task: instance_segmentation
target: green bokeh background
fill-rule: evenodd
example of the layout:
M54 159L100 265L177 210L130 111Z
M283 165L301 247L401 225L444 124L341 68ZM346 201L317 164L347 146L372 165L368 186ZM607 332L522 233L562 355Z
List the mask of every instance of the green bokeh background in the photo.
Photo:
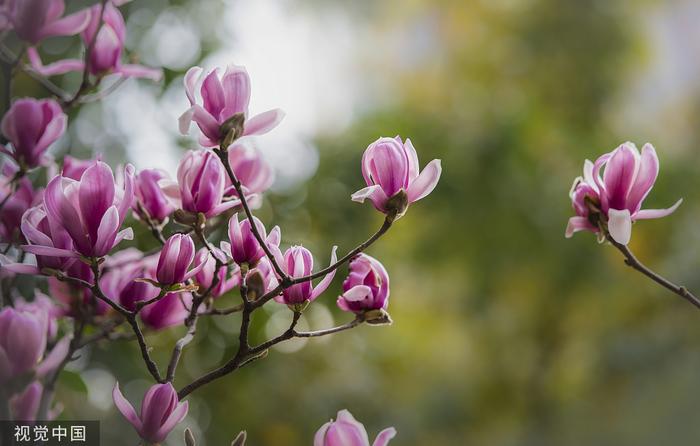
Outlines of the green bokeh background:
M195 427L201 444L227 445L239 430L247 429L251 445L310 445L316 428L346 407L374 434L393 424L400 433L392 445L691 445L700 440L700 394L699 315L690 305L624 266L619 253L586 232L564 240L563 232L571 210L567 193L585 158L594 158L626 140L655 143L661 162L661 173L646 207L666 207L682 196L686 201L672 217L635 224L631 248L651 267L692 289L700 289L698 249L700 240L695 217L700 211L698 141L699 89L689 89L664 118L652 122L618 117L624 101L634 110L636 97L625 94L639 73L659 61L651 57L646 19L681 2L583 0L473 1L388 0L380 2L292 2L289 7L313 15L320 8L336 8L365 27L396 31L429 17L435 30L428 62L398 70L389 54L384 60L362 60L367 78L378 77L392 85L390 103L358 116L342 134L318 134L319 168L309 182L270 195L259 215L283 228L284 243L304 243L324 265L332 243L347 251L379 226L382 218L369 206L350 202L349 195L363 185L359 167L363 149L380 135L411 137L423 165L433 158L442 158L443 176L435 192L417 204L368 252L383 261L391 276L391 327L364 327L323 340L313 340L294 353L273 350L268 358L194 393L187 425ZM198 340L187 349L177 387L234 353L238 317L201 323ZM128 398L136 401L149 381L134 344L115 343L85 353L91 362L80 367L109 369L125 386ZM99 410L66 377L57 397L65 403L64 418L101 418L105 444L135 444L135 435L114 409ZM156 359L163 362L179 329L151 337ZM322 301L338 323L348 319L334 305L344 269ZM126 14L148 7L164 10L187 2L130 3ZM254 318L256 339L263 340L268 314ZM16 88L26 94L41 94L28 79L20 79ZM215 16L222 3L209 0L200 3ZM313 325L329 318L320 309L308 318ZM204 53L216 47L216 42L205 42ZM166 72L169 82L183 73ZM182 444L176 433L169 444Z

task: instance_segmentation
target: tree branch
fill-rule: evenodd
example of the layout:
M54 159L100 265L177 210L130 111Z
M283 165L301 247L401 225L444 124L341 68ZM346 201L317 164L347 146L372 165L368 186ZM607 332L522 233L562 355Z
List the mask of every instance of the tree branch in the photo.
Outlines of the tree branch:
M625 258L625 263L632 268L640 272L655 282L681 297L696 307L700 309L700 300L684 286L677 285L650 269L638 260L636 257L628 247L617 242L606 232L606 239L616 248L622 253Z

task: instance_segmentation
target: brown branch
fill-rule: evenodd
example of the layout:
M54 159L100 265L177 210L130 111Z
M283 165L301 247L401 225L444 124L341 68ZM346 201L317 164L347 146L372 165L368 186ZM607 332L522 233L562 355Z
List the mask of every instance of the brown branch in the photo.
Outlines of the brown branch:
M236 176L232 169L228 160L228 156L226 151L219 148L213 150L218 156L222 163L232 184L236 190L247 218L249 220L251 231L261 247L276 272L281 279L282 283L286 284L290 282L289 276L280 266L265 241L262 237L255 223L253 215L248 204L240 181Z
M700 300L684 286L677 285L650 269L638 260L636 257L628 247L617 242L606 232L606 239L616 248L622 253L625 258L625 263L632 268L638 271L660 285L676 294L696 307L700 309Z

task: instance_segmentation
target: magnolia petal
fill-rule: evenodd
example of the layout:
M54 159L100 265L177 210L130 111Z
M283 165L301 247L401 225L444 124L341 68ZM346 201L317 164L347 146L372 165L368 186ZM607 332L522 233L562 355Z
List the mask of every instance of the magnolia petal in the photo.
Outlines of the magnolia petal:
M632 223L630 212L626 209L620 210L614 209L610 209L608 213L608 229L612 238L619 244L626 245L629 243L631 237Z
M244 135L259 135L264 134L275 128L282 120L286 113L280 109L274 109L259 114L247 120L246 121L244 127Z
M194 114L194 107L191 107L182 114L178 119L178 126L179 130L182 135L187 135L189 132L190 125L192 121Z
M634 219L637 220L652 219L661 218L669 215L674 212L680 206L684 199L679 199L674 205L669 208L663 209L649 209L641 210L634 215Z
M56 344L47 356L36 368L36 373L38 377L43 377L55 371L66 357L68 353L71 340L70 336L65 336Z
M327 430L328 430L332 423L332 421L329 421L320 427L318 431L316 433L314 437L314 442L313 446L325 446L325 439Z
M396 436L397 432L395 428L390 427L381 431L376 438L372 446L386 446L389 442L392 439Z
M137 431L141 430L142 425L141 421L137 415L135 410L129 401L125 399L119 388L119 383L117 382L114 388L112 393L114 402L117 408L120 412L132 425Z
M21 245L20 248L27 252L37 255L45 256L50 257L78 257L78 254L74 251L47 246L35 245Z
M6 271L18 274L31 274L33 275L40 274L40 270L37 266L21 263L9 263L5 264L0 264L0 271Z
M82 60L74 59L64 59L44 66L39 54L35 47L31 47L26 50L31 67L34 71L45 76L53 76L77 71L79 72L84 70L84 63Z
M419 200L430 194L437 184L440 178L442 170L441 164L441 160L436 159L428 163L419 175L409 186L407 192L409 202L414 202Z
M194 105L196 102L196 97L195 88L203 70L201 67L195 66L187 71L184 78L184 84L187 97L191 105Z
M43 27L39 33L40 39L55 36L68 36L77 34L84 30L88 26L90 19L90 9L85 9L75 13L54 21Z
M119 217L117 209L115 206L111 206L105 213L99 225L97 233L97 237L94 243L94 254L97 256L102 256L108 253L110 249L114 246L117 231L119 227Z
M165 439L170 432L178 424L186 417L188 410L189 406L189 402L185 401L184 403L179 403L173 412L169 416L162 425L157 432L156 437Z
M578 216L574 216L569 219L565 233L565 238L572 238L573 234L580 231L587 230L594 232L598 232L598 228L592 225L587 218Z
M318 283L316 287L313 288L310 298L311 302L315 299L327 289L331 283L337 271L337 268L329 273ZM336 264L337 259L337 246L333 246L331 256L330 265Z
M355 192L351 196L351 200L360 203L364 203L365 199L370 198L377 193L377 190L381 190L381 187L378 185L372 185L359 190Z
M651 144L648 143L643 146L640 158L639 167L634 182L631 187L627 199L627 203L626 207L633 213L637 212L640 208L643 201L651 190L657 178L659 170L659 161L654 148Z
M149 79L156 82L160 81L163 77L163 73L161 69L152 68L136 64L124 64L116 71L124 76L128 77Z

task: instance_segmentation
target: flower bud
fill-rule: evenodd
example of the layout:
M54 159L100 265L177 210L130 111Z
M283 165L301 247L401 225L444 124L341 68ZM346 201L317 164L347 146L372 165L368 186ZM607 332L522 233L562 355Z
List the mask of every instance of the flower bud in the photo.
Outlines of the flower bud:
M162 285L172 285L184 282L194 275L204 267L204 262L193 270L187 271L194 258L194 243L189 235L183 234L173 234L166 242L162 249L157 263L156 276L158 282Z
M277 302L283 303L289 305L297 305L304 304L315 299L328 288L335 274L336 269L329 273L314 287L311 281L307 281L293 285L285 289L281 295L275 298ZM298 278L310 275L313 271L313 256L309 250L301 246L293 246L284 253L283 259L277 261L280 265L291 278ZM334 246L332 251L331 264L336 263L336 253L337 247Z
M354 419L348 410L340 410L337 415L337 419L324 424L317 432L314 439L314 446L370 446L368 435L363 424ZM396 435L396 430L392 427L382 430L374 441L373 446L386 446Z
M179 402L177 392L170 382L151 386L144 396L139 417L134 408L124 397L120 390L118 382L114 387L113 398L115 404L120 412L135 429L140 437L147 442L157 444L163 442L171 431L184 419L188 411L188 402Z
M390 291L389 286L389 277L383 265L371 256L361 253L350 260L348 276L343 283L343 294L338 298L337 303L342 310L360 314L372 310L383 310L387 308Z
M159 223L165 221L175 208L167 198L160 187L158 182L168 177L166 173L157 169L146 169L139 172L135 179L135 191L136 201L134 209L137 213L141 211L140 206L154 222Z
M230 249L230 256L238 265L247 264L253 267L265 254L263 248L258 242L252 230L252 227L249 219L245 218L240 223L238 220L238 214L234 214L229 221L229 233L230 247L225 245L226 249ZM273 246L278 247L280 242L280 230L276 225L268 236L262 222L258 218L253 217L256 227L262 239L266 241L268 247Z
M216 284L212 289L210 293L212 297L218 297L222 295L233 288L238 285L240 277L237 270L231 277L228 277L228 267L222 266L216 272L216 259L210 255L206 248L201 248L197 253L194 260L195 268L202 264L204 264L199 271L193 278L195 282L199 285L199 291L203 292L211 287L214 282L215 272L218 277ZM224 257L224 253L214 247L214 254L222 260Z
M5 147L0 150L14 159L21 168L30 169L39 166L49 146L59 139L65 131L67 123L67 117L57 102L52 99L45 99L39 100L31 98L23 98L15 101L3 118L1 124L2 133L11 144L11 148Z
M417 154L409 138L404 143L399 136L395 138L380 138L369 146L363 154L362 163L362 171L367 187L356 192L352 196L353 201L362 202L366 199L370 200L376 209L386 214L391 220L400 218L405 212L409 204L419 200L431 193L438 183L441 173L441 161L436 159L427 164L421 173L419 167Z

